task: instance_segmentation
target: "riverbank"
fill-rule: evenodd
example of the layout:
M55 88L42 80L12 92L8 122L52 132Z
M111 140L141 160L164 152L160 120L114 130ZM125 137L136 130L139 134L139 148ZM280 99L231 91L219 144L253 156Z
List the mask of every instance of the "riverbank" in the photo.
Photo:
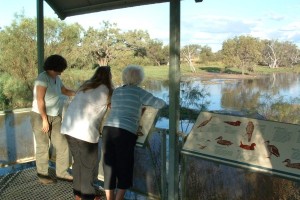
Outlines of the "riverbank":
M224 67L218 66L195 66L196 72L193 73L189 67L185 65L180 65L180 72L181 80L183 81L191 79L246 79L254 79L261 78L267 75L275 73L292 73L296 74L300 73L300 67L290 68L282 68L272 69L265 67L256 67L254 72L246 72L242 75L241 69L231 68L229 70ZM94 71L93 69L86 70L82 70L74 69L67 69L65 73L62 74L62 77L65 83L70 87L78 87L78 84L88 79L93 75ZM145 76L146 80L159 80L164 81L169 79L169 66L163 65L165 66L143 66L145 72ZM112 74L113 82L117 85L122 84L122 80L121 76L122 72L122 68L116 67L112 67Z
M206 79L254 79L261 78L267 75L257 74L243 74L245 75L239 74L219 73L205 72L200 72L202 73L188 73L184 74L181 76L181 80L184 81L192 79L199 79L197 78Z
M196 72L192 72L189 66L185 65L181 65L180 70L181 80L187 80L191 78L194 79L201 78L201 79L205 78L210 79L218 78L225 79L255 79L264 77L264 76L276 73L296 73L296 74L300 73L300 66L294 67L295 68L287 67L282 67L273 69L266 67L261 66L257 66L253 72L249 72L247 71L243 74L241 69L237 68L227 68L223 66L214 65L210 66L195 66ZM144 66L145 74L147 79L154 80L152 79L159 80L169 80L169 66Z

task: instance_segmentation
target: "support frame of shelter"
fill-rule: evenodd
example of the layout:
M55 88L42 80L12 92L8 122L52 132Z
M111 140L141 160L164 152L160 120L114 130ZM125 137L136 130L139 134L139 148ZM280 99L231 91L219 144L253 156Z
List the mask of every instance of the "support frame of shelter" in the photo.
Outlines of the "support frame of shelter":
M299 181L300 179L300 125L296 124L290 124L249 118L237 116L233 116L208 112L201 112L196 121L183 146L181 153L219 162L226 164L272 174Z

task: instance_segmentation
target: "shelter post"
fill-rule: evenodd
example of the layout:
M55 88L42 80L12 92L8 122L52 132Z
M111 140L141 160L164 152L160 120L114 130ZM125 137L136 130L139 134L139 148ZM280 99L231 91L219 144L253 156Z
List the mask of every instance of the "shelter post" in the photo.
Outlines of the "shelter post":
M37 46L38 64L38 74L42 72L43 71L44 53L44 15L43 4L43 0L37 0L36 4L37 6Z
M171 0L170 3L170 51L169 79L169 152L168 175L168 199L171 200L179 199L178 195L179 185L179 152L178 137L177 132L179 121L179 102L180 80L180 0Z

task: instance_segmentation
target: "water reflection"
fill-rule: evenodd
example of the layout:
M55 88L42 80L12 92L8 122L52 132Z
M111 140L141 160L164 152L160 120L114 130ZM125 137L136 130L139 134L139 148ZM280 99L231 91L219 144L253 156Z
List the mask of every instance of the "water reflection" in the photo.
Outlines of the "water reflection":
M180 83L180 101L181 107L193 110L199 112L203 110L210 111L244 111L271 116L267 114L264 106L271 108L272 105L280 103L296 107L300 102L300 74L284 73L281 74L274 74L253 79L211 79L209 80L201 77L197 79L183 82ZM145 82L145 88L150 91L155 95L169 102L169 86L167 81L152 81ZM157 125L161 128L168 128L168 119L160 119ZM182 110L181 110L180 115L188 114ZM189 120L194 120L194 116L190 116ZM290 121L290 123L298 123L298 121ZM182 120L188 120L185 116ZM162 116L166 118L168 116ZM298 112L299 109L295 110Z
M223 110L230 109L239 110L242 108L247 109L251 108L254 103L259 104L260 98L261 97L267 94L276 97L283 96L285 100L289 100L291 98L295 98L300 97L300 74L295 74L288 73L284 74L277 74L261 77L263 78L251 79L213 79L209 80L200 78L187 82L182 82L180 86L181 90L185 90L199 88L199 91L205 88L210 95L208 99L209 103L207 110ZM145 83L145 87L156 95L168 101L169 89L168 81L157 81L153 80ZM240 102L239 104L235 104L234 102Z

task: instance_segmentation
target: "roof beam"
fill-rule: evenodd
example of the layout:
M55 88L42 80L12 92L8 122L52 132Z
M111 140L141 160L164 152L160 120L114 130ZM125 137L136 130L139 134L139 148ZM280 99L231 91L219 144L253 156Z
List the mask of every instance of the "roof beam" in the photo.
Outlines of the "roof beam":
M152 4L168 2L171 0L125 0L105 1L101 1L97 3L91 4L87 4L84 6L75 6L72 8L67 8L63 9L52 0L45 0L49 5L55 11L59 18L63 20L67 17L84 14L93 13L103 11L119 9L123 8L139 6Z

